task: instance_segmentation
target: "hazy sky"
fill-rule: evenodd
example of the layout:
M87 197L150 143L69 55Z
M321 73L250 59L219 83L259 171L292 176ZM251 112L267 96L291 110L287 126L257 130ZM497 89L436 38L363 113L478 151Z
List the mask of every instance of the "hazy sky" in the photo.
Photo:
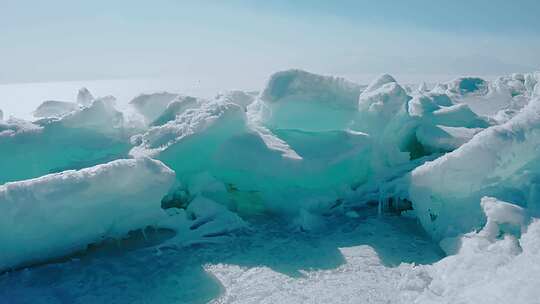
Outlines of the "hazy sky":
M147 1L93 0L89 1L67 0L0 0L0 83L121 78L190 77L197 79L220 79L233 83L250 83L264 78L273 71L294 67L321 73L345 76L386 72L401 74L498 74L516 71L540 70L540 0L511 1L483 0L334 1L301 0L255 1L199 1L161 0Z

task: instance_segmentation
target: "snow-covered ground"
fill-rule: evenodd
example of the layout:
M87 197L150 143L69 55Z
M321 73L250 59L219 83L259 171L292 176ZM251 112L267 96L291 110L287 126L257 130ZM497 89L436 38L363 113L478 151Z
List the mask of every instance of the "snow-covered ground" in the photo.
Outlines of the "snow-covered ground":
M390 216L377 219L376 210L371 210L370 214L360 220L343 218L332 219L336 224L323 234L311 234L297 231L278 219L253 220L252 231L221 244L198 246L183 249L158 251L150 247L162 236L148 232L148 242L139 235L128 240L109 244L93 249L88 253L55 263L5 274L0 277L0 300L17 303L204 303L210 300L220 303L270 303L327 302L333 300L337 303L384 303L398 299L399 295L398 285L401 277L400 263L431 263L440 259L443 253L434 245L413 220Z
M265 86L246 91L205 88L195 84L161 81L104 81L0 86L0 236L0 303L327 303L536 303L540 296L540 156L540 73L513 74L492 79L469 77L407 85L386 74L377 76L368 85L294 69L271 74Z

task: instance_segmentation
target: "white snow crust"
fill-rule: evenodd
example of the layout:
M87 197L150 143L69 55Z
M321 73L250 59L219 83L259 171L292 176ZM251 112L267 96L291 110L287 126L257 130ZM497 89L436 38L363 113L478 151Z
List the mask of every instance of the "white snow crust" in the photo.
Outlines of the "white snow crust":
M144 228L149 225L155 225L163 215L159 202L174 181L174 172L158 161L147 159L134 159L130 160L120 160L77 171L66 171L33 179L9 183L0 186L0 242L2 246L0 253L0 269L4 270L61 256L83 249L88 245L109 238L119 238L124 236L130 231Z

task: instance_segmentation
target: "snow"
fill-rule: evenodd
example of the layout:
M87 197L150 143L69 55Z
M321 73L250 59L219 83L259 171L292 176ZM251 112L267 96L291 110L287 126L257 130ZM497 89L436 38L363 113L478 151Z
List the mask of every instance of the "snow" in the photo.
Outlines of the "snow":
M415 96L411 99L408 105L408 114L416 121L417 125L415 132L418 142L422 145L424 150L433 152L442 151L452 151L470 140L474 135L490 125L489 120L479 116L469 109L468 104L454 104L452 100L446 94L432 93L423 93Z
M192 108L196 108L207 101L195 97L189 96L179 95L169 103L159 116L154 119L151 123L152 126L157 126L162 125L170 121L175 120L177 116L181 114L188 109Z
M136 79L138 78L73 81L56 82L0 84L0 107L4 112L6 117L12 116L23 119L32 119L32 113L43 100L59 100L77 103L77 91L84 87L94 96L102 96L113 95L118 99L118 107L124 110L132 108L129 103L133 98L142 94L150 94L162 92L182 92L183 94L205 98L211 98L218 93L239 86L237 84L222 82L201 82L197 79L182 77L170 77L172 78ZM258 89L261 85L257 82L253 82L251 89Z
M478 77L462 77L448 83L438 85L433 91L447 94L458 103L466 103L476 114L487 116L494 116L499 111L510 108L518 109L524 106L532 95L538 77L536 73L533 74L516 74L500 77L495 80L490 82Z
M225 120L225 116L231 116L233 120L239 119L242 120L243 112L236 104L220 102L216 101L211 103L206 103L197 108L187 110L173 120L159 126L152 127L142 135L131 140L139 144L131 150L130 154L134 156L152 156L166 149L186 137L201 133L214 124L217 120Z
M509 225L517 227L517 232L525 231L528 221L528 217L527 212L523 208L510 203L500 201L495 198L489 197L483 197L481 201L481 206L486 217L487 217L487 221L482 231L486 238L494 240L499 236L500 232L504 227L501 225Z
M46 174L71 169L78 169L120 158L126 155L129 150L128 143L116 138L111 138L95 131L68 127L57 121L45 121L38 124L17 120L9 120L4 123L0 122L0 165L0 183L37 177Z
M146 94L142 94L136 97L128 103L131 105L144 116L148 123L152 122L162 114L169 104L172 101L179 95L177 94L166 92L157 92L159 93Z
M280 213L292 213L293 218L305 214L299 206L308 206L315 204L330 206L338 200L349 182L354 181L360 183L364 182L369 174L370 139L366 134L339 130L320 131L316 133L299 130L276 129L272 131L263 124L253 112L253 107L266 103L260 99L250 102L255 98L246 93L235 92L222 95L208 102L201 102L191 99L193 107L186 109L164 124L151 127L144 133L133 137L131 142L136 145L129 153L133 156L151 156L161 160L173 169L182 183L189 184L200 174L208 173L233 188L227 196L233 196L233 208L250 214L254 210L270 210ZM318 149L322 145L326 145L329 149ZM227 199L221 198L220 203L227 203ZM182 103L188 103L187 97L182 99ZM293 196L296 202L289 202ZM248 104L246 113L243 107ZM366 153L359 153L363 149ZM247 176L244 172L250 172Z
M90 244L99 242L109 238L119 238L124 236L130 231L144 228L149 225L154 225L164 215L159 202L174 181L174 172L158 161L147 159L134 159L132 160L119 160L76 171L66 171L33 179L9 183L0 186L0 241L2 248L0 255L0 269L4 270L63 256L83 249Z
M344 264L330 270L305 270L300 277L291 277L266 267L254 267L250 268L227 264L207 265L206 270L216 276L225 287L225 292L213 303L289 303L293 302L314 303L324 302L331 303L480 303L486 301L490 303L535 303L540 294L537 287L540 277L538 271L540 222L536 219L528 226L524 225L524 217L517 206L486 197L483 201L484 209L489 221L482 231L469 233L461 238L461 246L457 254L448 256L433 264L419 265L404 263L394 268L384 266L378 253L369 245L338 248L344 259ZM499 238L492 234L492 229L502 227L503 224L517 224L524 232L520 240L510 235ZM508 209L512 210L510 216L504 215ZM507 292L515 288L516 292Z
M410 197L418 217L428 232L438 239L463 233L481 225L482 219L479 202L480 198L487 195L511 200L532 210L538 210L537 203L531 195L536 191L534 186L539 168L537 164L538 155L537 151L540 144L539 130L540 114L540 99L532 99L529 104L517 115L505 124L491 127L478 134L459 148L417 168L411 173L410 190Z
M79 105L70 102L49 100L43 102L33 113L34 117L39 118L56 117L60 117L79 109Z
M115 107L113 98L107 97L95 99L88 107L79 107L75 110L58 117L52 117L38 120L33 122L17 119L11 119L6 122L0 123L0 143L2 147L0 155L0 183L37 177L46 174L71 169L78 169L121 158L126 157L130 147L129 139L132 134L140 131L139 127L131 122Z
M225 265L221 264L208 266L206 270L217 277L226 288L226 292L211 303L349 303L382 303L396 300L396 294L391 290L395 287L392 281L394 274L390 269L385 269L375 251L370 246L358 246L347 248L339 248L339 252L345 260L345 264L333 270L302 271L302 277L295 279L266 267L256 267L248 269L234 265Z
M270 110L268 105L260 99L258 99L247 106L247 126L254 132L258 134L268 149L279 152L285 158L301 160L303 158L295 151L286 142L275 135L269 128L265 126L265 120Z
M0 141L5 140L9 140L13 137L20 134L37 133L43 128L31 122L15 118L11 118L6 121L0 121Z
M354 114L361 87L344 79L317 75L299 70L289 70L272 74L256 102L262 105L254 105L247 111L254 110L259 112L251 114L259 116L259 121L268 128L294 129L308 131L323 131L347 128Z
M234 103L238 105L247 110L247 107L252 103L253 103L256 97L256 92L246 92L238 90L231 90L233 91L228 91L221 93L219 93L216 97L216 99L220 100L224 100L225 102L229 102Z
M426 150L435 152L440 151L452 151L466 143L476 134L482 131L482 128L446 127L448 126L434 125L436 126L422 125L416 129L416 137L419 142Z
M384 74L373 81L360 95L358 101L358 108L361 113L367 115L366 119L369 119L367 128L370 130L375 130L378 128L389 119L393 117L406 106L410 98L402 87L390 75Z
M293 302L316 303L321 301L337 303L480 303L485 300L491 303L534 303L538 297L538 261L540 250L540 223L536 218L524 227L520 239L510 235L494 239L488 238L484 232L471 232L462 237L461 246L457 254L441 258L437 249L415 225L413 221L394 216L383 218L368 216L359 221L337 218L323 234L294 233L279 221L257 221L249 234L235 236L234 240L209 246L182 248L177 250L154 252L151 241L118 244L109 248L105 246L78 258L0 277L0 299L55 303L65 301L84 303L109 302L118 299L137 303L147 301L159 302L228 303L289 303ZM497 209L514 208L510 204L489 199ZM499 218L496 225L502 226L506 221Z
M361 93L358 99L357 108L358 112L355 116L354 120L350 125L349 130L364 132L372 138L375 151L373 161L377 163L378 168L375 169L377 175L385 174L386 169L408 162L410 150L408 146L408 141L410 141L416 125L411 119L407 112L408 103L412 97L408 95L404 88L397 83L394 78L387 74L383 74L372 81L370 85Z
M124 301L136 303L152 302L163 303L185 302L190 303L256 303L260 302L289 303L294 299L311 299L315 302L322 297L346 303L366 302L379 303L397 298L396 280L399 276L396 266L403 262L430 263L440 258L440 253L415 224L413 220L405 220L397 217L381 219L371 215L361 221L336 218L325 233L319 234L302 233L291 229L286 221L270 217L253 219L249 231L217 244L179 248L175 250L163 250L157 253L152 247L158 237L147 231L147 241L140 240L116 244L95 250L87 254L62 263L50 264L0 277L0 298L28 300L38 303L58 303L62 301L85 303Z
M261 99L271 103L286 99L291 100L296 98L316 100L323 100L342 103L350 106L355 104L361 89L358 85L341 78L337 78L330 76L322 76L300 70L285 70L287 71L277 72L271 76L261 94Z
M76 102L47 101L35 110L38 120L0 119L0 205L0 242L7 249L0 252L0 271L14 269L0 276L0 300L33 302L43 292L42 302L142 302L287 303L295 302L380 303L532 303L538 298L540 218L540 114L539 73L513 74L489 80L478 77L461 77L443 84L402 84L386 73L365 86L337 77L319 75L300 70L285 70L271 75L261 91L228 90L213 96L169 93L165 91L143 92L127 104L125 97L117 99L105 91L95 97L84 87L78 91ZM99 272L100 280L90 279Z
M104 134L110 136L114 136L119 137L123 136L124 117L123 114L114 107L113 99L109 98L95 99L90 106L84 107L79 111L72 112L62 117L60 123L66 127L71 128L77 128L89 130Z
M92 102L94 99L94 97L87 88L83 87L84 88L80 88L77 94L76 102L81 105L84 106L89 106Z
M522 208L493 198L484 197L482 201L482 206L488 221L481 231L467 233L458 240L460 244L457 254L449 256L431 265L423 266L415 270L430 278L422 292L416 298L415 303L477 303L481 302L492 303L535 303L540 296L540 292L537 287L540 280L538 261L540 261L539 243L540 229L540 220L534 219L528 225L528 220ZM505 230L505 225L513 225L517 227L517 236ZM521 232L521 238L518 237Z

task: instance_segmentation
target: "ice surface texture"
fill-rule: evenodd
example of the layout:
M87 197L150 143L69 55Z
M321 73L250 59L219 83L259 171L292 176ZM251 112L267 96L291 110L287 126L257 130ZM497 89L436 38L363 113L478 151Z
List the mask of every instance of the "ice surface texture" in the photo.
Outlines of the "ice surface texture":
M118 238L124 236L130 231L157 224L164 214L159 202L174 182L174 172L158 161L147 159L130 160L119 160L76 171L66 171L33 179L9 183L0 186L0 242L2 246L0 253L0 269L4 270L29 263L61 256L83 249L89 244L99 242L108 238Z
M35 111L36 116L44 116L36 121L32 122L11 118L5 121L0 121L0 157L0 183L31 178L50 173L63 171L69 169L80 169L117 159L127 157L130 147L130 136L139 132L144 128L143 122L134 120L126 113L119 111L116 106L115 98L111 96L104 96L90 100L84 105L66 102L46 101Z

